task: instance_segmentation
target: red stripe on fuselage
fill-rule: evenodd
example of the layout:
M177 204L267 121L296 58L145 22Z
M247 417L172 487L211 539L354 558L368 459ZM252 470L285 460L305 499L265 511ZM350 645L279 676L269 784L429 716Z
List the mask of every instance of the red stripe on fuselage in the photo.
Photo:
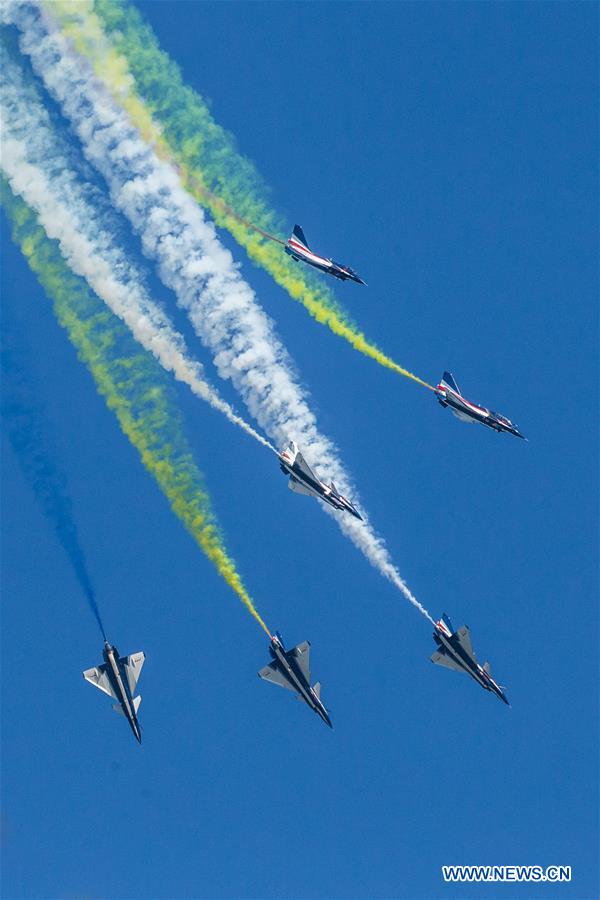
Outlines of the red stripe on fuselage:
M320 257L316 254L315 254L306 247L296 241L292 237L288 241L288 245L294 250L308 256L312 257L328 267L331 267L331 261L327 259Z
M485 413L488 417L491 415L489 409L481 407L466 400L463 396L449 388L445 388L446 397L449 393L453 397L457 398L464 404L468 407L481 413Z

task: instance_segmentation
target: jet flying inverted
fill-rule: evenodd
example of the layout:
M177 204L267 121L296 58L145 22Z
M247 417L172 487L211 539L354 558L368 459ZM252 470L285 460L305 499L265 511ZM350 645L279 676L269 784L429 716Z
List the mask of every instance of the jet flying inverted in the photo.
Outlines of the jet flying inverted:
M309 249L303 230L299 225L295 225L293 231L284 248L286 253L296 261L303 261L323 272L343 281L350 280L360 284L367 284L351 268L336 262L331 259L318 256Z
M278 632L271 638L269 651L273 661L258 672L259 677L297 693L299 699L303 701L332 729L332 723L320 697L321 685L317 682L311 688L309 660L310 643L305 641L287 652L285 648L281 636Z
M283 473L290 476L288 487L296 493L312 496L322 499L334 508L340 510L345 510L358 519L362 519L355 506L337 490L333 482L328 486L314 474L304 459L295 442L290 441L289 446L278 455L281 469Z
M117 649L106 640L103 651L104 663L97 667L89 669L83 672L83 678L119 702L113 705L113 709L126 717L137 741L141 744L141 731L137 718L137 714L141 701L141 696L134 696L141 670L145 660L144 652L138 652L127 657L120 657Z
M472 423L477 422L499 432L507 432L527 441L515 425L507 418L484 407L479 406L468 401L463 397L451 373L444 371L442 379L433 391L442 407L450 407L454 415L461 420Z
M466 625L455 632L448 616L444 613L439 621L435 622L435 629L433 636L438 648L431 657L431 661L435 664L459 671L466 672L485 689L494 693L506 704L510 705L508 700L502 689L494 680L491 675L489 662L485 662L482 667L477 661L471 643L469 629Z

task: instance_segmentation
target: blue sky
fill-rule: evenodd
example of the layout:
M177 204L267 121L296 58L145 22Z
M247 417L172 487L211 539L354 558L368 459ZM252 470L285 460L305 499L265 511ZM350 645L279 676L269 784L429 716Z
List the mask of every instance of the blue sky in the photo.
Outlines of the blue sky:
M335 724L332 734L306 709L255 676L268 657L265 638L180 525L99 398L17 249L3 239L3 303L15 340L27 353L70 485L77 523L109 635L122 652L146 651L141 687L144 742L140 749L106 700L83 682L80 671L100 661L101 641L76 581L6 442L3 446L3 879L6 898L578 898L598 895L597 346L597 6L590 4L145 4L140 5L166 48L271 185L273 202L291 222L300 221L315 249L354 265L370 286L336 285L336 294L371 339L429 382L450 367L467 396L509 415L530 439L529 444L457 422L425 390L373 364L318 326L223 234L291 352L325 431L336 441L359 486L360 497L412 590L430 611L470 625L475 649L508 691L510 710L468 679L431 665L431 627L360 556L316 504L290 493L268 454L179 387L176 394L232 552L263 617L291 643L312 640L312 666ZM443 885L439 868L445 863L572 865L570 885ZM159 294L173 312L174 300L162 287Z

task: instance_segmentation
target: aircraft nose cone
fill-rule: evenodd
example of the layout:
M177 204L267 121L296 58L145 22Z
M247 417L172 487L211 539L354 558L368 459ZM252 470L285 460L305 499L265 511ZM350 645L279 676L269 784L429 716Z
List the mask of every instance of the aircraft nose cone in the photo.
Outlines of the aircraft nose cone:
M323 721L333 730L333 725L329 715L326 709L322 705L315 710Z

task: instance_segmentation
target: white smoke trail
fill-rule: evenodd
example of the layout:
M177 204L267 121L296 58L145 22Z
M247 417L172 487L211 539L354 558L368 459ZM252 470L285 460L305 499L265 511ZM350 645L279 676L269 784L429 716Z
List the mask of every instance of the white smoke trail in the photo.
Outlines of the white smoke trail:
M124 252L114 241L115 224L110 209L103 213L98 210L99 192L81 182L69 162L69 149L53 132L49 118L33 87L25 84L19 67L4 57L2 69L0 108L2 132L2 168L14 192L22 197L36 212L48 236L58 240L62 255L76 274L83 276L90 286L127 325L141 345L155 355L163 367L189 386L195 395L206 401L262 444L275 452L274 448L233 410L208 383L201 364L188 358L182 336L173 329L168 319L146 293L141 275L128 261Z
M151 146L144 142L125 114L94 76L87 62L77 55L43 12L29 4L11 3L10 15L21 31L21 49L31 58L34 69L61 107L82 142L85 155L107 181L115 207L124 213L141 237L144 252L157 262L161 280L174 291L179 304L186 310L200 339L211 351L220 376L231 380L252 414L274 441L281 445L290 438L296 440L309 462L315 463L352 496L350 481L331 442L319 433L303 392L294 379L293 365L250 287L244 282L229 252L219 243L213 225L205 221L201 210L184 190L174 167L159 161ZM375 535L367 520L362 522L343 514L333 513L342 530L385 577L389 579L424 616L433 621L425 608L415 599L391 561L382 540Z

